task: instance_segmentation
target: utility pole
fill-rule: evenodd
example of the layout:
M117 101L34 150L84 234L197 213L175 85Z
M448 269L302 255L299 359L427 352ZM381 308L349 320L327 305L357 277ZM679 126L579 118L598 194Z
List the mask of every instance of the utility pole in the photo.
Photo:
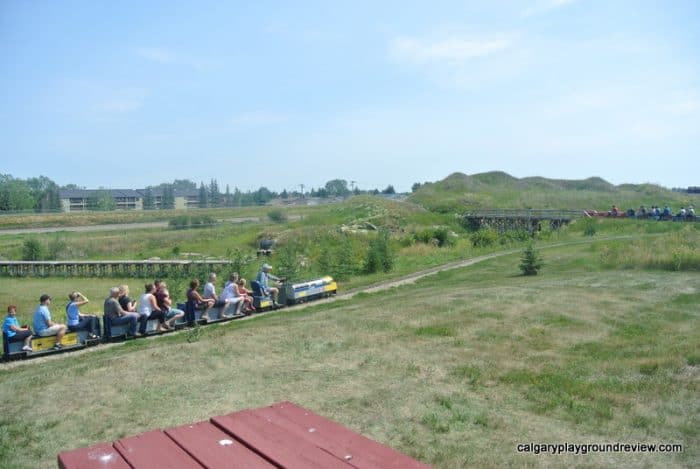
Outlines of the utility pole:
M352 190L354 193L356 181L350 181Z
M304 190L305 186L304 184L300 184L301 192L302 199L304 196Z

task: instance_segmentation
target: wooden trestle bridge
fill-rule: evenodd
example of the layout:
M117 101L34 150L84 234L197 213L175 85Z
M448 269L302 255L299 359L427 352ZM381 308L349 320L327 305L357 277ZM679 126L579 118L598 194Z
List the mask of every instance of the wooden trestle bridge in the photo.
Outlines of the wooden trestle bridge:
M123 261L0 261L0 276L11 277L122 277L147 278L194 274L203 270L210 271L220 271L230 265L230 261L220 260L125 260Z
M463 219L466 225L470 228L476 230L483 228L491 228L501 233L512 230L524 230L531 233L542 229L542 223L548 223L551 228L556 229L571 222L573 219L583 217L583 211L577 210L526 209L493 209L491 210L474 210L463 215Z

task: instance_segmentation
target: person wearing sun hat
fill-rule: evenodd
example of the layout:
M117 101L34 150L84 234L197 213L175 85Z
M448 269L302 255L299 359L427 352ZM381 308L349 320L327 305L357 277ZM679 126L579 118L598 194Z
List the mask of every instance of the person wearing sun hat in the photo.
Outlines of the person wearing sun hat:
M40 303L35 312L33 318L33 323L35 334L42 337L56 335L56 342L55 349L63 349L62 340L67 328L66 325L57 323L52 321L49 306L51 302L51 298L47 293L40 296Z
M269 280L278 281L281 279L271 274L272 266L266 263L265 262L262 266L260 271L257 276L256 280L259 284L263 294L267 296L271 296L273 301L273 305L277 306L277 299L279 291L278 287L271 287L269 284Z

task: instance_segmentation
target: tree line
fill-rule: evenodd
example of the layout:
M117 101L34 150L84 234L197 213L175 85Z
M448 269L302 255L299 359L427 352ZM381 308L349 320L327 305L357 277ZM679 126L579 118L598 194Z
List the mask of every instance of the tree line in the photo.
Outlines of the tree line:
M300 185L300 190L284 190L280 192L273 191L264 186L254 191L242 191L235 186L232 191L227 183L223 193L217 180L212 178L208 184L202 181L199 185L188 179L177 179L172 182L146 187L143 191L143 208L146 210L175 208L175 193L186 191L191 193L196 191L198 195L198 204L199 208L263 205L274 199L287 199L308 197L329 198L365 194L395 194L395 188L390 184L384 189L361 190L355 186L349 187L347 179L334 179L327 182L324 186L304 191L305 185ZM8 174L0 174L0 211L29 211L44 212L61 210L60 190L75 189L86 189L74 184L60 186L46 176L23 179L15 178ZM107 211L116 209L116 203L109 189L101 188L92 192L87 201L87 210Z
M0 174L0 211L55 211L61 209L61 204L59 196L59 186L53 181L45 176L34 177L27 180L15 178L8 174Z

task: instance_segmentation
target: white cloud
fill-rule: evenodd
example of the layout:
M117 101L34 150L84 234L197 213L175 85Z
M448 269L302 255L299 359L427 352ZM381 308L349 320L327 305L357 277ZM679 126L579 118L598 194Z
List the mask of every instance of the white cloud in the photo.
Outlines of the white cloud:
M260 126L276 124L289 120L289 116L283 114L260 111L254 111L256 112L241 113L232 117L230 121L233 126Z
M404 61L420 64L432 62L442 62L452 64L459 64L471 59L491 55L511 47L511 40L506 38L478 38L454 37L443 39L426 39L407 37L401 37L394 40L391 46L391 50L394 56Z
M148 60L160 63L171 63L175 62L175 54L168 50L161 48L140 48L135 52L140 56Z
M142 47L136 49L136 54L143 59L160 64L170 64L190 67L196 70L201 70L205 68L203 64L197 61L168 49L159 47Z
M147 89L135 87L126 87L128 88L105 90L101 90L102 97L96 97L94 108L102 113L116 115L129 113L137 110L143 107L145 100L149 93Z
M572 4L579 0L538 0L535 4L523 11L523 16L531 16L539 14L543 14L550 11Z
M133 111L138 109L142 107L142 102L138 100L130 99L108 99L99 104L98 108L103 111L113 113L125 113Z

